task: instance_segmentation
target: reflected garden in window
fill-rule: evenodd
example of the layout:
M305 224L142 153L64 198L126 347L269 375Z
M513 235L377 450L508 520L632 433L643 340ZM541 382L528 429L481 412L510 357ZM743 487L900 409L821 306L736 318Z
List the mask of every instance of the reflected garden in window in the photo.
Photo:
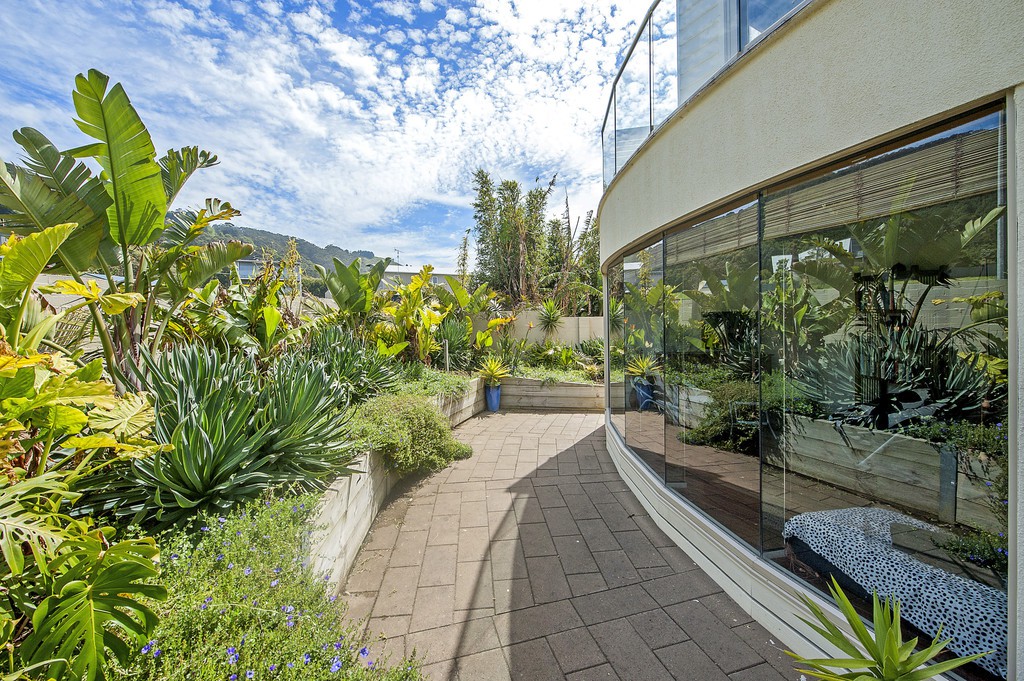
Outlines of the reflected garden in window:
M1005 678L1007 622L1008 328L1004 113L992 109L800 182L753 196L700 221L668 231L661 242L622 258L623 350L627 377L621 393L625 415L612 415L612 423L629 447L669 488L767 560L821 589L833 575L848 593L893 595L901 601L905 621L930 640L941 628L955 654L996 651L962 674L970 679Z

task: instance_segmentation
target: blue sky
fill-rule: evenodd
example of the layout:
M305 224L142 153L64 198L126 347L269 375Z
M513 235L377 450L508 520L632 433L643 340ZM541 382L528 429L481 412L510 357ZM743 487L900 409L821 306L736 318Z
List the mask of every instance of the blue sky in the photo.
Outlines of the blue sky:
M0 158L16 160L18 150L8 132L25 125L38 128L65 149L84 141L72 122L71 92L75 74L96 67L123 84L161 149L196 144L218 154L222 164L195 177L178 204L196 205L209 195L231 201L243 214L237 223L391 257L400 248L403 263L452 265L463 231L472 225L471 172L481 166L497 177L532 183L559 173L551 214L559 214L567 191L574 214L595 208L601 192L599 131L614 71L646 8L646 2L543 0L480 0L448 3L431 0L246 0L20 1L5 2L0 15Z

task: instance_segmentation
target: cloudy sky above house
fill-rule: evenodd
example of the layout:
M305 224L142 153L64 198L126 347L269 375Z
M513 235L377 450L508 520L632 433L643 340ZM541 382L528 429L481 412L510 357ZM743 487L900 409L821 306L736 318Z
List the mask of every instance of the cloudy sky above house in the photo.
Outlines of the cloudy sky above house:
M451 265L464 230L472 225L472 171L481 166L497 178L521 180L529 187L559 174L551 209L558 214L567 194L574 214L595 209L601 192L600 128L614 71L648 3L550 0L478 0L446 3L435 0L240 1L200 0L51 0L8 2L0 14L0 64L0 158L17 160L17 148L8 132L23 126L37 127L64 149L84 142L71 120L74 74L96 67L124 85L161 149L195 144L218 154L222 164L195 177L179 204L199 205L209 195L229 200L244 213L236 223L392 257L399 248L403 263Z

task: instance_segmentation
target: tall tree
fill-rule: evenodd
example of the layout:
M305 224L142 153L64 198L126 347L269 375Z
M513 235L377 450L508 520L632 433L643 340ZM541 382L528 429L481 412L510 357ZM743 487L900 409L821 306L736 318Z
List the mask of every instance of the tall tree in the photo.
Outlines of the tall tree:
M585 314L590 315L600 310L601 290L599 243L599 228L592 211L572 219L567 195L565 209L560 219L551 219L548 223L546 259L541 282L545 296L555 301L565 315Z
M504 179L496 188L490 174L479 168L474 175L474 187L477 197L473 204L477 245L477 258L475 276L480 283L487 283L495 290L508 296L515 302L533 303L539 301L541 268L544 261L544 233L547 202L557 180L553 177L547 186L535 187L524 194L520 182Z

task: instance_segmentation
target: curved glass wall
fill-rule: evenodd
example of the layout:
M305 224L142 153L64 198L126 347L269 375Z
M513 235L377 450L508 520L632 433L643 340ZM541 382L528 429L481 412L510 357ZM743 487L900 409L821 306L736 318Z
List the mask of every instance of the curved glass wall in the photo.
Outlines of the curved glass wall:
M609 182L653 130L716 74L727 62L805 0L659 0L651 6L615 79L602 130L605 184Z
M885 148L871 157L835 166L809 179L761 193L701 221L666 232L658 243L621 259L626 375L620 412L611 421L630 449L674 492L765 558L822 590L832 576L851 594L865 599L873 592L898 597L910 633L929 641L940 629L957 655L995 650L962 675L975 679L1005 678L1007 625L1008 371L1008 314L1004 113L992 109Z

